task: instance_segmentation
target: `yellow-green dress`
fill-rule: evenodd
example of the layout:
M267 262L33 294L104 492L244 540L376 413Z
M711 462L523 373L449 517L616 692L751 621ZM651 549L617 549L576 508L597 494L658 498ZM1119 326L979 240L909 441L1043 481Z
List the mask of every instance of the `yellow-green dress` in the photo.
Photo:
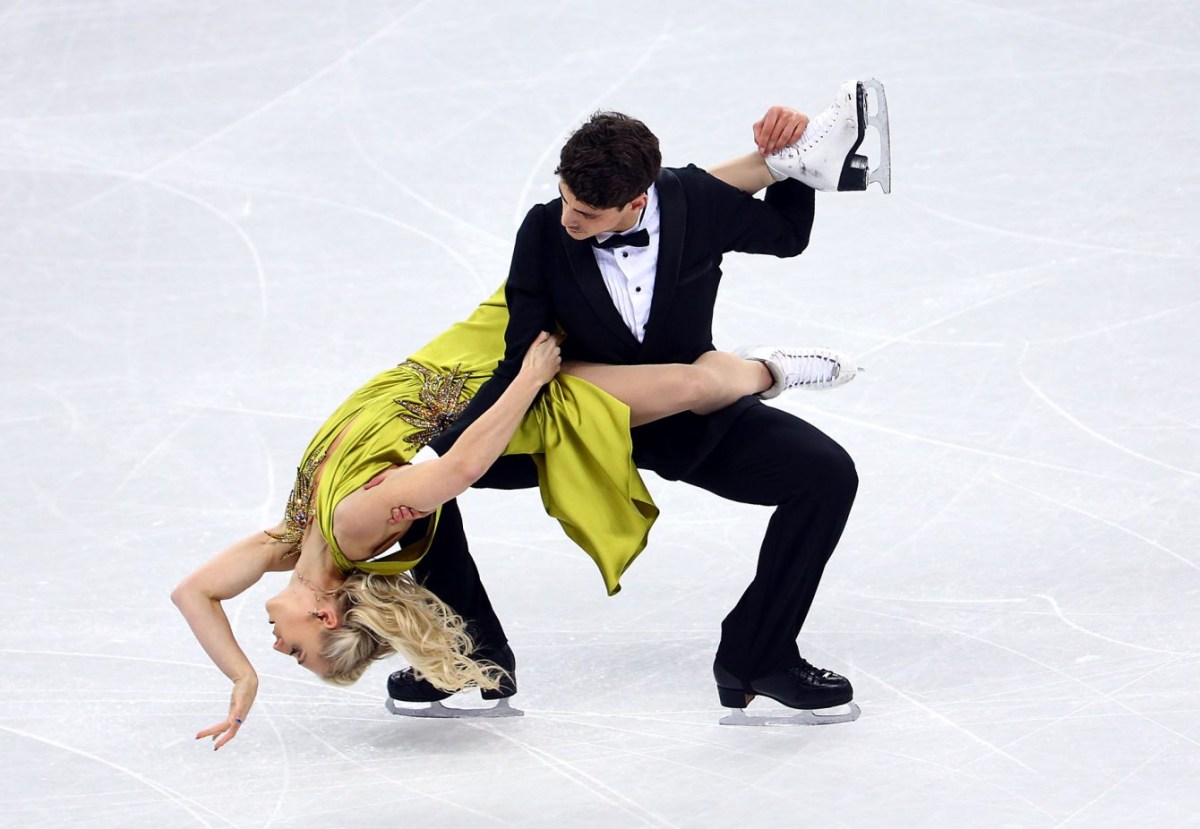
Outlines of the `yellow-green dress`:
M420 560L436 532L438 514L432 518L425 539L396 553L369 561L351 562L341 551L334 536L333 515L338 502L389 466L405 464L454 419L494 370L502 356L508 315L502 286L464 321L456 324L412 355L408 360L368 381L327 419L306 450L287 509L285 536L297 543L312 512L338 566L346 573L356 570L396 574L409 569ZM504 452L534 456L544 508L598 565L610 595L618 591L620 577L643 548L658 512L631 458L629 411L626 405L578 377L559 375L543 389ZM311 490L313 474L324 461L314 494ZM344 429L347 433L331 452L330 447Z

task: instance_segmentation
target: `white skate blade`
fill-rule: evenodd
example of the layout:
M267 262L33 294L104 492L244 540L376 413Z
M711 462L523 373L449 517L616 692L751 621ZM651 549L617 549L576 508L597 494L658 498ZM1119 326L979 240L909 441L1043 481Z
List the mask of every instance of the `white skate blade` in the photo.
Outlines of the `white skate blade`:
M440 702L431 702L425 707L408 707L397 704L389 697L384 704L390 713L401 716L417 718L452 719L520 717L525 711L511 707L508 698L502 698L493 706L481 708L458 708L444 705Z
M861 82L864 88L871 90L873 94L869 96L868 107L867 124L877 129L880 145L880 157L878 165L872 170L868 170L867 187L873 182L879 182L884 193L890 193L891 187L890 143L890 129L886 98L883 86L878 80L872 78ZM871 114L870 102L874 103L875 113Z
M846 705L828 709L802 710L790 715L747 715L743 709L730 709L730 714L720 719L719 724L739 726L807 726L836 724L856 721L862 711L856 703L852 702Z

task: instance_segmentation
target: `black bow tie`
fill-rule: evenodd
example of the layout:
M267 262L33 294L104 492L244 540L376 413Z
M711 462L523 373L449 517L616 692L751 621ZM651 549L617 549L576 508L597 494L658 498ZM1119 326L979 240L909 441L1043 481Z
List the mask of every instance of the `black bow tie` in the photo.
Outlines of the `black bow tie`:
M626 235L615 234L602 242L598 241L593 237L592 242L593 246L603 249L610 249L623 246L646 247L649 243L649 232L644 228L633 233Z

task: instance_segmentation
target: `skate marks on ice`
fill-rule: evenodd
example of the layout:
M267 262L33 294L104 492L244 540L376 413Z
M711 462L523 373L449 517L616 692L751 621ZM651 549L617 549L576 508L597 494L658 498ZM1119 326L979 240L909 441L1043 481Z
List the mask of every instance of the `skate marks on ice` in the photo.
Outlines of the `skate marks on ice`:
M213 825L205 816L206 814L223 825L236 826L229 820L174 788L161 783L126 766L75 746L23 730L0 724L0 731L27 740L38 743L101 765L113 770L162 795L188 813L203 826L209 827Z
M657 32L644 43L639 43L636 55L629 63L628 68L590 101L574 113L567 123L562 125L565 131L573 130L594 112L605 107L630 81L636 79L646 65L672 38L672 19L663 20ZM514 226L520 226L530 206L545 199L544 195L535 195L535 191L542 192L534 185L537 179L544 178L546 169L562 149L563 138L560 134L548 142L534 163L530 167L514 204L513 221ZM627 36L636 36L638 32L636 27L628 31Z
M712 711L680 710L641 713L629 711L592 712L534 708L529 709L530 722L568 726L576 737L567 745L573 759L565 758L551 748L553 744L525 738L504 724L476 721L465 724L508 741L566 780L643 824L668 827L698 825L681 817L673 821L629 795L615 790L597 775L584 770L577 753L578 747L608 745L608 750L630 761L648 761L662 774L708 780L710 784L749 792L768 800L779 798L779 793L759 781L753 774L746 776L710 763L688 762L687 757L721 755L733 758L735 768L747 763L769 763L773 769L790 769L798 775L807 768L801 754L765 752L763 743L753 740L723 740L703 738L700 734L714 733L715 720L708 720L710 727L699 732L694 728L697 716L708 718ZM609 743L619 738L629 738L631 748ZM946 774L958 773L953 767L945 766ZM715 729L732 733L738 729Z
M1186 652L1154 648L1126 641L1116 639L1086 627L1067 617L1053 596L1045 594L1038 594L1034 597L1048 603L1054 615L1064 624L1074 630L1086 635L1117 646L1145 652L1185 658L1195 658L1200 657L1200 653L1194 652Z
M965 602L948 599L919 600L862 595L859 600L922 605L921 613L926 617L936 605L1049 604L1051 613L1038 610L1026 611L1025 615L1053 618L1075 632L1143 655L1103 661L1096 656L1094 668L1084 656L1076 660L1074 671L1054 664L1022 648L1009 645L992 636L987 636L897 611L873 610L858 604L840 609L887 620L890 630L897 623L931 631L940 639L946 635L982 646L988 651L1007 654L1042 671L1041 678L1024 671L940 687L934 692L910 692L859 666L853 675L870 681L908 705L932 717L1000 757L1035 775L1041 772L1012 753L1016 748L1036 743L1039 736L1052 734L1058 727L1074 722L1085 723L1097 717L1114 716L1096 710L1108 704L1133 720L1143 722L1177 740L1200 747L1200 741L1184 733L1167 721L1170 710L1155 714L1123 699L1122 695L1160 673L1181 669L1186 671L1196 664L1198 654L1151 648L1117 640L1087 628L1065 617L1052 596L1040 595L1022 599L1006 599ZM992 742L975 729L997 724L996 715L1007 707L1013 708L1004 740ZM963 763L964 771L983 762L988 755L980 755ZM1036 711L1026 712L1028 695L1040 698ZM1073 688L1084 693L1082 697L1068 693ZM1014 687L1013 676L1022 676L1020 684ZM1013 728L1020 723L1031 727L1027 729ZM937 695L931 700L920 699L933 693ZM967 717L968 724L957 722Z
M410 799L426 799L442 805L450 809L463 812L476 819L492 820L494 816L473 808L461 800L445 796L427 787L423 788L420 782L408 779L401 773L386 773L378 766L363 761L332 741L323 737L318 730L308 725L299 717L288 715L283 717L292 725L305 732L306 736L318 743L342 762L356 769L363 775L377 780L391 789L398 788L404 791ZM346 717L336 717L337 722L351 721ZM309 819L319 816L309 813ZM367 721L374 722L376 718L370 717ZM369 695L360 692L364 697ZM336 810L329 813L336 814Z
M1181 261L1194 261L1196 257L1188 253L1178 253L1151 248L1140 249L1083 241L1076 239L1048 235L1004 227L997 223L986 223L951 214L921 201L905 196L898 196L905 204L946 222L976 230L992 235L1059 248L1067 248L1107 255L1123 255L1132 257Z
M990 476L1001 483L1045 501L1059 508L1067 510L1128 535L1140 542L1165 554L1191 569L1200 571L1200 566L1191 560L1158 541L1105 517L1008 480L994 472ZM1179 652L1150 649L1156 652L1175 654ZM1200 652L1187 654L1177 654L1200 656ZM1133 647L1141 647L1126 643L1118 643Z
M579 764L566 759L547 749L539 747L529 740L521 739L507 732L504 728L482 723L467 723L471 726L484 729L490 734L508 742L527 754L550 771L642 824L669 829L678 829L679 824L672 822L659 813L608 785L597 776L582 769Z
M212 799L195 790L194 781L179 779L174 786L161 782L160 770L144 773L135 769L143 745L121 744L118 734L130 736L136 744L154 740L161 736L142 722L127 722L100 693L80 691L76 698L67 693L63 700L72 712L71 716L80 722L78 733L90 735L94 732L81 728L82 723L102 721L109 733L100 744L90 749L75 743L76 731L68 731L70 739L61 739L0 723L0 731L56 750L112 770L163 796L165 801L187 812L203 827L242 825L201 801ZM60 665L64 659L124 663L129 673L141 665L169 666L181 670L191 670L206 675L216 672L215 666L186 661L104 653L2 649L0 653L11 663L14 657L47 658ZM283 762L273 766L279 777L270 782L278 784L271 819L280 813L291 790L291 765L287 758L286 744L267 705L255 708L255 719L261 728L270 729L275 747L283 756ZM144 712L152 719L165 715L172 716L189 701L185 695L167 693L163 696L120 696L120 702ZM210 752L211 740L196 740L192 735L181 732L166 746L176 752L183 746ZM68 815L73 808L63 805L73 794L55 794L55 801L35 807L40 815L47 809L60 809ZM318 684L307 680L260 672L262 678L311 685ZM219 700L228 700L228 693L201 694L201 698L216 702L208 713L221 711ZM93 819L104 821L103 796L90 795L97 803ZM21 801L8 801L7 807L20 807ZM88 712L88 705L100 705L93 715ZM101 671L92 670L83 672L94 675Z
M1128 447L1100 433L1085 424L1052 399L1026 375L1022 365L1018 365L1019 376L1024 385L1039 399L1076 429L1110 447L1145 462L1194 478L1200 478L1200 473L1168 463L1146 455Z

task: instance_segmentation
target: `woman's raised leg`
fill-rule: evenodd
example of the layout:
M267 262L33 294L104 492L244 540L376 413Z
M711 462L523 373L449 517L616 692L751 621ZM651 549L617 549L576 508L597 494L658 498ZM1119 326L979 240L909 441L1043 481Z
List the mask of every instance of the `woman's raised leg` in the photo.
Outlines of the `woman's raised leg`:
M757 360L747 360L726 352L712 351L704 354L691 364L625 365L607 365L572 361L563 364L561 372L579 377L600 388L630 406L631 426L637 426L686 411L707 414L730 405L741 397L762 392L771 387L773 379L765 364Z

